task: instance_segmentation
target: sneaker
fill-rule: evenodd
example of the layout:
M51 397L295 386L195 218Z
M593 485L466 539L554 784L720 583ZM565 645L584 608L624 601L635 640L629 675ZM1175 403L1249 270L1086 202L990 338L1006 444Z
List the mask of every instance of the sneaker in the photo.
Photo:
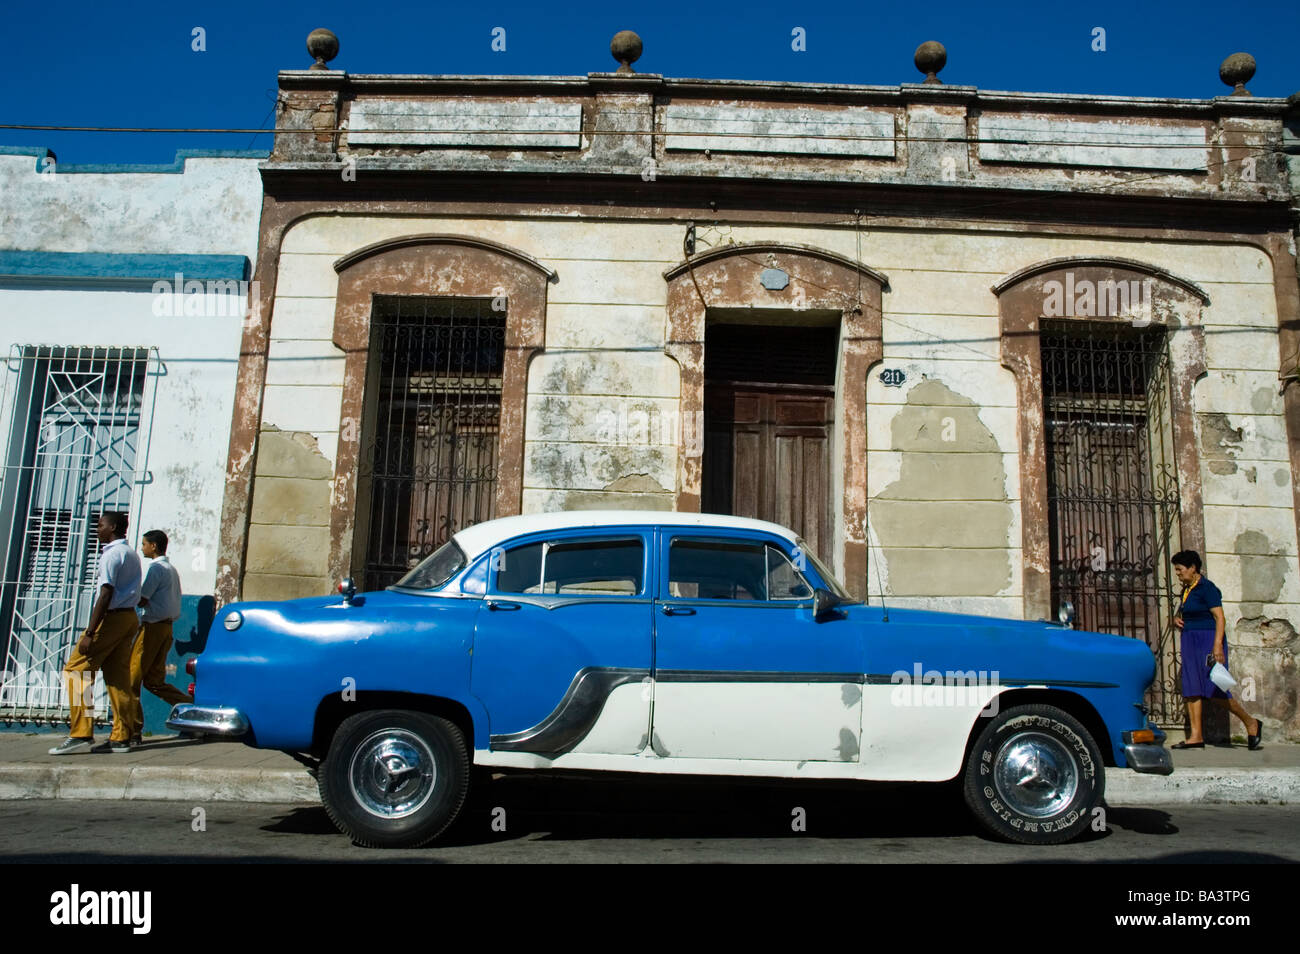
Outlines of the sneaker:
M142 735L133 735L130 740L130 744L134 747L138 747L143 745Z
M96 754L112 753L115 754L124 754L132 751L128 740L110 740L93 747L91 751Z
M59 745L48 750L48 755L64 755L88 753L92 751L93 739L86 739L69 737Z

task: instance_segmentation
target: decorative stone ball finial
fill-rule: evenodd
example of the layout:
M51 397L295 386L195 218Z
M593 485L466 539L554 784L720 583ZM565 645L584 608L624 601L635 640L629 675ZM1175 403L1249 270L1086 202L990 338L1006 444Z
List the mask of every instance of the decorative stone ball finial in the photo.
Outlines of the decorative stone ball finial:
M1226 85L1234 87L1231 95L1241 95L1248 96L1252 95L1245 87L1245 83L1251 79L1256 71L1256 61L1249 53L1237 52L1224 59L1219 68L1219 74L1221 79Z
M923 82L929 84L942 84L942 80L938 78L937 73L943 69L946 64L946 50L942 43L935 41L927 41L918 46L914 54L914 63L917 69L926 75Z
M621 64L616 72L629 74L634 72L631 64L640 58L643 48L641 39L635 32L628 30L622 30L615 34L611 41L610 51L614 58Z
M339 39L331 30L319 28L312 31L308 36L306 41L308 53L314 58L315 63L309 68L315 70L327 70L331 68L326 63L336 57L339 51Z

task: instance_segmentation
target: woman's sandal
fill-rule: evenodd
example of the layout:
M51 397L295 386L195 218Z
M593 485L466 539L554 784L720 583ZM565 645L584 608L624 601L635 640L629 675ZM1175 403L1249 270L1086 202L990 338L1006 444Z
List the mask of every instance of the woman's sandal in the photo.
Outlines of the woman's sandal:
M1170 746L1173 749L1201 749L1205 747L1205 742L1190 743L1183 741Z

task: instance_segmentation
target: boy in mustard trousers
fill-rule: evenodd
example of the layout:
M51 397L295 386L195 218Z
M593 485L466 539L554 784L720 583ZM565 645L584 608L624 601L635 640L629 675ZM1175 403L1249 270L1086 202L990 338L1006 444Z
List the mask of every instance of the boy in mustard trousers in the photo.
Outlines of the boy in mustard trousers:
M173 641L173 623L181 613L181 587L179 575L166 556L168 538L162 530L150 530L143 535L141 549L142 556L152 561L145 574L141 592L140 605L143 609L142 629L133 649L130 665L130 707L128 711L131 748L142 743L143 715L141 700L141 686L171 705L194 702L192 697L166 681L166 660Z
M111 705L115 716L109 742L93 751L129 751L129 729L124 716L129 708L131 646L138 624L135 608L138 603L142 580L142 566L138 556L125 541L128 524L127 514L120 512L106 512L99 517L96 530L99 542L103 545L98 564L98 593L88 625L70 656L64 670L70 704L70 735L63 743L49 750L50 755L78 754L92 751L94 730L94 706L93 691L96 671L103 670Z

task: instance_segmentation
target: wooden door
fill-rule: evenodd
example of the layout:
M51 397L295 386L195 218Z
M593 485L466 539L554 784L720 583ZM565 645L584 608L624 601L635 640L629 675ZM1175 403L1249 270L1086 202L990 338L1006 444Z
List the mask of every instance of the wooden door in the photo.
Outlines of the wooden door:
M830 557L832 550L830 452L834 389L817 386L721 384L706 384L703 510L766 520L788 527L802 536L817 556Z

